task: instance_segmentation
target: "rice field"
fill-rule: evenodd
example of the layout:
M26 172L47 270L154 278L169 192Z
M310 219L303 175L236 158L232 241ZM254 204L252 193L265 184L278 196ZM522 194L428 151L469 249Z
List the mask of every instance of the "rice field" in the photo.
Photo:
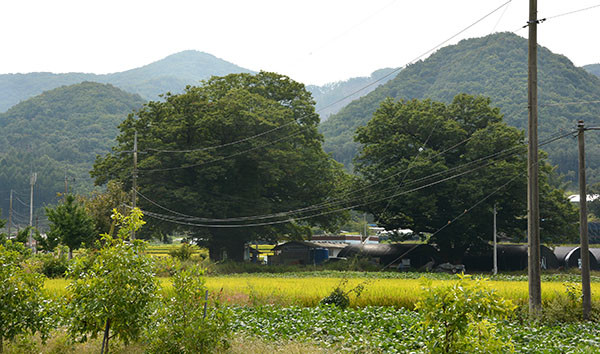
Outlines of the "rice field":
M304 277L300 278L278 277L244 276L219 276L217 277L206 277L206 285L212 297L219 297L223 302L241 305L272 304L285 305L314 306L340 284L342 278L328 277ZM349 278L343 288L349 290L361 284L366 285L360 297L351 296L351 306L357 307L372 306L391 306L412 309L423 293L423 288L427 284L421 279L393 279ZM502 297L510 299L517 304L526 304L528 300L528 283L524 281L495 281L488 281L489 287L496 290ZM565 284L561 282L542 282L542 293L543 301L549 301L557 297L562 297L566 296ZM68 280L62 279L48 279L45 285L46 289L51 293L59 296L65 294ZM600 303L600 283L592 283L592 300ZM164 293L168 294L171 286L170 278L158 278ZM433 287L449 284L453 280L433 280L428 280Z

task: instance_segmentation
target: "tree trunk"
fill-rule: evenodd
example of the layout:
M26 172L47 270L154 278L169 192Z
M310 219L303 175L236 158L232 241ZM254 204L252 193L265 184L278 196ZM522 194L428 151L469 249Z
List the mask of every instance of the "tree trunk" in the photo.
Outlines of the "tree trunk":
M215 231L212 238L209 243L209 255L211 260L216 261L223 261L227 259L240 262L244 260L244 245L246 241L246 234L241 234L233 232L223 232Z
M3 353L3 338L0 337L0 354Z
M100 354L108 353L109 351L109 343L110 323L110 319L107 319L103 339L101 350L101 352Z
M68 259L71 260L73 257L73 252L71 248L69 247Z

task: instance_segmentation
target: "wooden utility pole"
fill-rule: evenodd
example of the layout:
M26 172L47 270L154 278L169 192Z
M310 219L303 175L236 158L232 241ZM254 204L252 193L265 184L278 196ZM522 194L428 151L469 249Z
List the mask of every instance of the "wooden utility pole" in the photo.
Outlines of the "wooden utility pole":
M588 236L587 209L586 175L585 172L585 149L584 132L585 130L584 123L581 119L578 123L578 137L579 159L579 179L580 209L580 242L581 264L582 298L583 315L584 319L588 319L591 311L591 296L590 273L589 247Z
M537 100L537 0L530 0L528 28L529 26L528 65L528 177L528 272L529 294L529 312L531 316L537 317L541 311L541 279L540 250L540 228L538 170L538 145Z
M33 240L33 229L32 231L33 223L33 208L34 190L34 186L36 182L37 178L37 173L33 172L30 178L30 213L29 224L30 228L28 240L29 245L33 252L34 253L36 252L35 245L34 247Z
M11 188L10 193L9 206L9 210L8 229L8 237L10 238L11 233L12 219L12 209L13 195L13 191Z
M493 275L496 275L498 272L497 251L497 222L496 224L497 209L496 204L494 204L493 215L493 253L494 251L493 258Z
M136 209L137 193L137 131L135 131L134 136L133 159L132 192L132 207ZM135 230L133 230L131 234L131 239L134 240L135 238Z

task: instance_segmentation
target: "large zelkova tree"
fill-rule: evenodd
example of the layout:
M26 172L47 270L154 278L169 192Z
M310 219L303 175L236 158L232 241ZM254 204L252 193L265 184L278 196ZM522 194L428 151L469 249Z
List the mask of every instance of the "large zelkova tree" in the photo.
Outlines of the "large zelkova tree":
M50 230L48 234L48 239L55 239L60 241L60 243L69 247L69 257L71 260L73 250L80 248L84 244L88 246L92 246L97 237L94 226L94 222L80 203L78 203L73 195L66 195L62 203L53 208L47 207L45 211L50 223Z
M175 215L185 214L199 218L185 220L187 224L213 225L209 227L182 225L178 228L193 233L198 239L207 242L212 259L221 259L225 251L230 259L241 260L243 256L243 243L252 240L275 240L281 238L301 238L309 234L311 224L330 230L346 217L346 213L334 212L335 206L290 214L286 212L325 202L336 197L348 181L340 165L322 150L322 137L318 130L319 116L315 112L313 99L302 84L275 73L262 72L258 74L234 74L222 77L214 77L197 87L187 87L184 93L176 95L166 94L163 101L149 103L122 123L114 152L97 159L92 174L97 184L102 185L113 179L121 181L128 190L131 186L134 131L138 133L138 191L148 199L140 197L138 203L145 211ZM173 230L178 224L153 220L150 229ZM240 225L245 226L221 228L214 225ZM255 216L277 214L268 218L251 218ZM211 219L242 219L219 222ZM293 222L281 222L294 218Z
M462 94L456 96L450 105L428 100L395 101L391 99L384 101L367 125L358 129L355 138L363 146L356 160L356 170L362 178L367 198L362 208L371 213L388 230L409 228L423 236L429 235L429 242L437 244L449 261L460 261L467 250L475 251L485 248L492 238L492 211L495 203L498 211L498 229L502 236L519 241L526 239L526 222L527 158L523 132L506 125L498 108L490 107L490 99ZM547 182L552 169L541 152L540 175L541 236L543 241L550 242L577 238L577 212L561 192Z

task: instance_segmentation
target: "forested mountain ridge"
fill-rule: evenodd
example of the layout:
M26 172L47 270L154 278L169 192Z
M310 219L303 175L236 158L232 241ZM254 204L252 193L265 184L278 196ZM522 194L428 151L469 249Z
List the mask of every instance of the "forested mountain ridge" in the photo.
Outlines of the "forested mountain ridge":
M398 99L430 99L449 103L454 96L460 93L489 96L494 106L500 107L507 123L523 130L527 124L527 40L511 33L499 33L484 37L464 40L455 45L444 47L425 60L411 65L403 70L392 80L365 96L352 102L322 124L321 129L325 138L324 148L339 161L350 166L359 146L352 140L357 127L366 124L379 104L387 97ZM580 68L575 67L567 57L555 54L540 46L538 50L539 118L539 136L543 139L562 129L569 130L575 127L577 120L582 119L589 125L600 123L600 104L563 104L567 103L600 100L600 79ZM544 146L552 163L560 165L558 171L573 178L577 167L577 144L565 142ZM592 170L600 167L600 150L595 136L588 133L590 145L588 149L588 165Z
M0 185L2 190L9 189L20 190L28 188L30 172L38 172L38 179L36 185L37 200L36 206L55 201L56 193L64 190L65 174L76 191L83 192L92 186L89 171L97 155L102 155L108 152L113 144L118 131L118 125L134 110L141 108L145 101L138 95L128 93L111 85L87 82L74 85L60 87L20 103L4 113L0 113L0 152ZM1 206L6 212L7 206L3 196Z
M311 92L316 102L316 109L320 116L323 122L331 115L336 113L350 102L367 94L383 84L394 78L396 74L394 68L384 68L374 72L368 77L357 77L346 80L326 84L322 86L310 85L305 86L309 92Z
M600 63L596 64L591 64L583 66L583 70L584 69L590 73L600 77Z
M196 85L202 80L214 75L218 76L232 73L251 72L252 71L220 59L210 54L192 50L188 50L171 55L163 59L141 67L121 72L101 75L86 73L72 73L56 74L44 72L23 74L0 74L0 112L5 111L12 106L22 101L57 87L88 81L111 84L127 91L138 94L147 100L158 100L158 95L167 92L182 92L186 85Z

